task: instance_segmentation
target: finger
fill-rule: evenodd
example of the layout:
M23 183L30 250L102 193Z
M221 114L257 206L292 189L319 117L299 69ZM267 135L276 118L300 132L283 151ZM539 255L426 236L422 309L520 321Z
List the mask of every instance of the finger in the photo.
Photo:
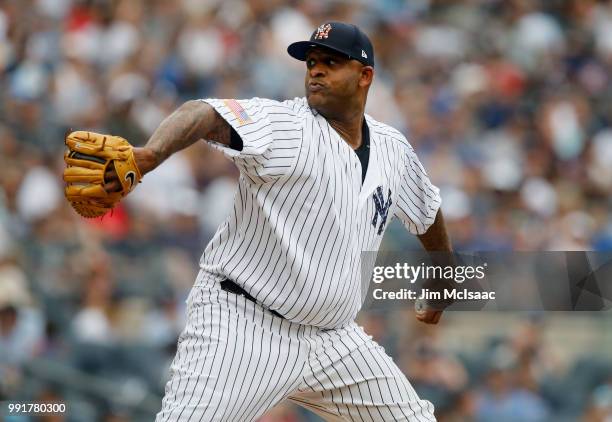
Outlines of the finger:
M104 184L104 188L106 192L110 193L114 192L118 192L122 190L122 186L118 180L113 180L109 182Z
M117 174L114 168L108 168L105 173L105 180L109 180L107 181L113 180L118 178Z
M107 166L105 172L105 178L110 181L110 180L115 179L117 178L117 174L115 169L115 165L114 161L111 161Z
M116 192L121 191L122 187L118 179L118 177L113 165L111 164L106 170L104 176L105 183L104 187L107 192Z

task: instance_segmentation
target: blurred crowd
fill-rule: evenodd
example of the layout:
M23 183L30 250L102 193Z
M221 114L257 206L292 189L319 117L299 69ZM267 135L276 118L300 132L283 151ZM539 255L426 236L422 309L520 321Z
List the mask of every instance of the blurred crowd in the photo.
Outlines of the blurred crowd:
M62 197L63 135L72 128L122 135L135 145L143 145L162 119L186 100L205 97L246 98L254 96L284 99L302 95L304 65L285 54L289 42L308 38L316 26L331 19L356 23L373 39L376 55L376 77L368 99L368 114L401 130L412 143L434 183L441 188L445 214L456 250L612 250L612 0L353 0L0 0L0 398L29 397L71 400L82 420L146 420L159 404L168 363L184 321L184 300L195 277L199 255L232 204L238 173L232 165L202 142L172 157L145 180L110 216L95 220L79 219ZM507 338L492 339L476 356L445 351L435 333L393 324L394 317L365 312L361 320L400 363L421 394L435 401L443 421L514 421L581 420L594 422L612 419L612 381L609 362L578 360L560 372L547 357L542 339L545 324L528 320ZM261 420L291 422L313 420L291 407L281 407ZM390 232L385 241L392 248L414 247L414 240ZM567 399L572 381L580 390Z

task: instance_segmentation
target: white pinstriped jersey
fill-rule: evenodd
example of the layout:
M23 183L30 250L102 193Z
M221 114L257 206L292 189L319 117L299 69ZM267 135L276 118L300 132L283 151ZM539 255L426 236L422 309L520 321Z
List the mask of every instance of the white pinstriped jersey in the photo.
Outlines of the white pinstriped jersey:
M410 144L398 131L365 115L370 135L370 153L366 176L362 184L361 164L357 155L321 115L310 109L305 98L279 102L266 99L255 98L247 100L206 99L243 139L243 149L239 151L211 142L237 165L241 174L233 209L207 246L200 261L201 271L196 285L228 278L246 290L264 306L281 314L289 321L326 328L345 326L354 319L365 298L368 280L361 281L361 251L377 251L391 217L398 217L412 234L423 234L433 222L441 201L438 189L431 183Z

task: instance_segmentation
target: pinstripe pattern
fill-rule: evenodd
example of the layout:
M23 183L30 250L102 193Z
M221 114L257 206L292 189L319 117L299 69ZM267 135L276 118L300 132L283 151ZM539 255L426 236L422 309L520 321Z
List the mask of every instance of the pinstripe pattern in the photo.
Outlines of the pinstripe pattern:
M157 416L157 421L235 421L252 420L288 395L299 384L305 360L308 354L308 344L303 341L304 334L312 332L315 328L291 323L275 316L243 297L214 288L194 288L191 293L188 306L189 312L187 325L180 337L176 356L171 366L171 379L167 384L161 412Z
M325 418L332 413L338 420L359 421L435 421L432 404L425 400L420 400L411 385L382 347L377 344L359 327L354 323L344 328L327 331L321 331L307 339L314 344L309 358L307 371L302 384L289 400L308 408Z
M398 131L366 116L370 132L370 159L366 176L362 184L361 164L356 154L322 117L311 111L304 98L282 102L256 98L237 101L248 116L249 122L238 118L223 100L206 99L234 128L243 140L243 151L236 151L212 142L242 170L233 211L217 232L204 252L200 264L210 280L219 281L229 277L266 307L275 310L293 322L328 328L340 327L352 321L362 305L367 287L361 281L361 251L377 251L391 216L397 216L413 234L421 234L432 224L440 204L438 189L432 185L410 145ZM379 186L384 196L382 203L391 203L387 224L377 216L376 202L371 198Z
M241 173L233 210L207 246L200 261L201 270L188 300L188 324L181 335L158 421L252 421L283 399L292 400L332 421L433 421L433 405L419 398L403 374L381 348L353 322L368 289L367 278L361 279L361 251L377 251L391 216L399 218L411 233L423 234L433 222L440 203L439 190L432 185L409 143L399 132L366 116L370 137L369 163L364 181L358 156L323 118L310 110L305 99L280 102L255 98L250 100L206 100L240 134L244 147L240 152L211 142L237 165ZM257 303L220 289L220 281L228 277L256 299ZM276 317L268 310L275 310L286 318Z
M177 354L171 366L171 376L157 421L253 421L282 400L288 399L313 411L330 421L434 421L433 407L429 401L420 400L405 377L382 348L378 345L354 323L332 330L293 323L273 315L262 307L240 296L220 290L218 284L193 288L188 304L189 316L187 325L180 338Z

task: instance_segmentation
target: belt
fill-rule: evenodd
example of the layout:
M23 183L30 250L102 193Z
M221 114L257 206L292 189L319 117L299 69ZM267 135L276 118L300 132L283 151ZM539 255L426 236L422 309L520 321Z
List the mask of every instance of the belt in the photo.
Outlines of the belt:
M228 279L225 279L220 282L221 289L228 292L243 296L251 302L258 303L257 300L236 283ZM274 315L280 318L285 319L281 314L271 309L266 309Z

